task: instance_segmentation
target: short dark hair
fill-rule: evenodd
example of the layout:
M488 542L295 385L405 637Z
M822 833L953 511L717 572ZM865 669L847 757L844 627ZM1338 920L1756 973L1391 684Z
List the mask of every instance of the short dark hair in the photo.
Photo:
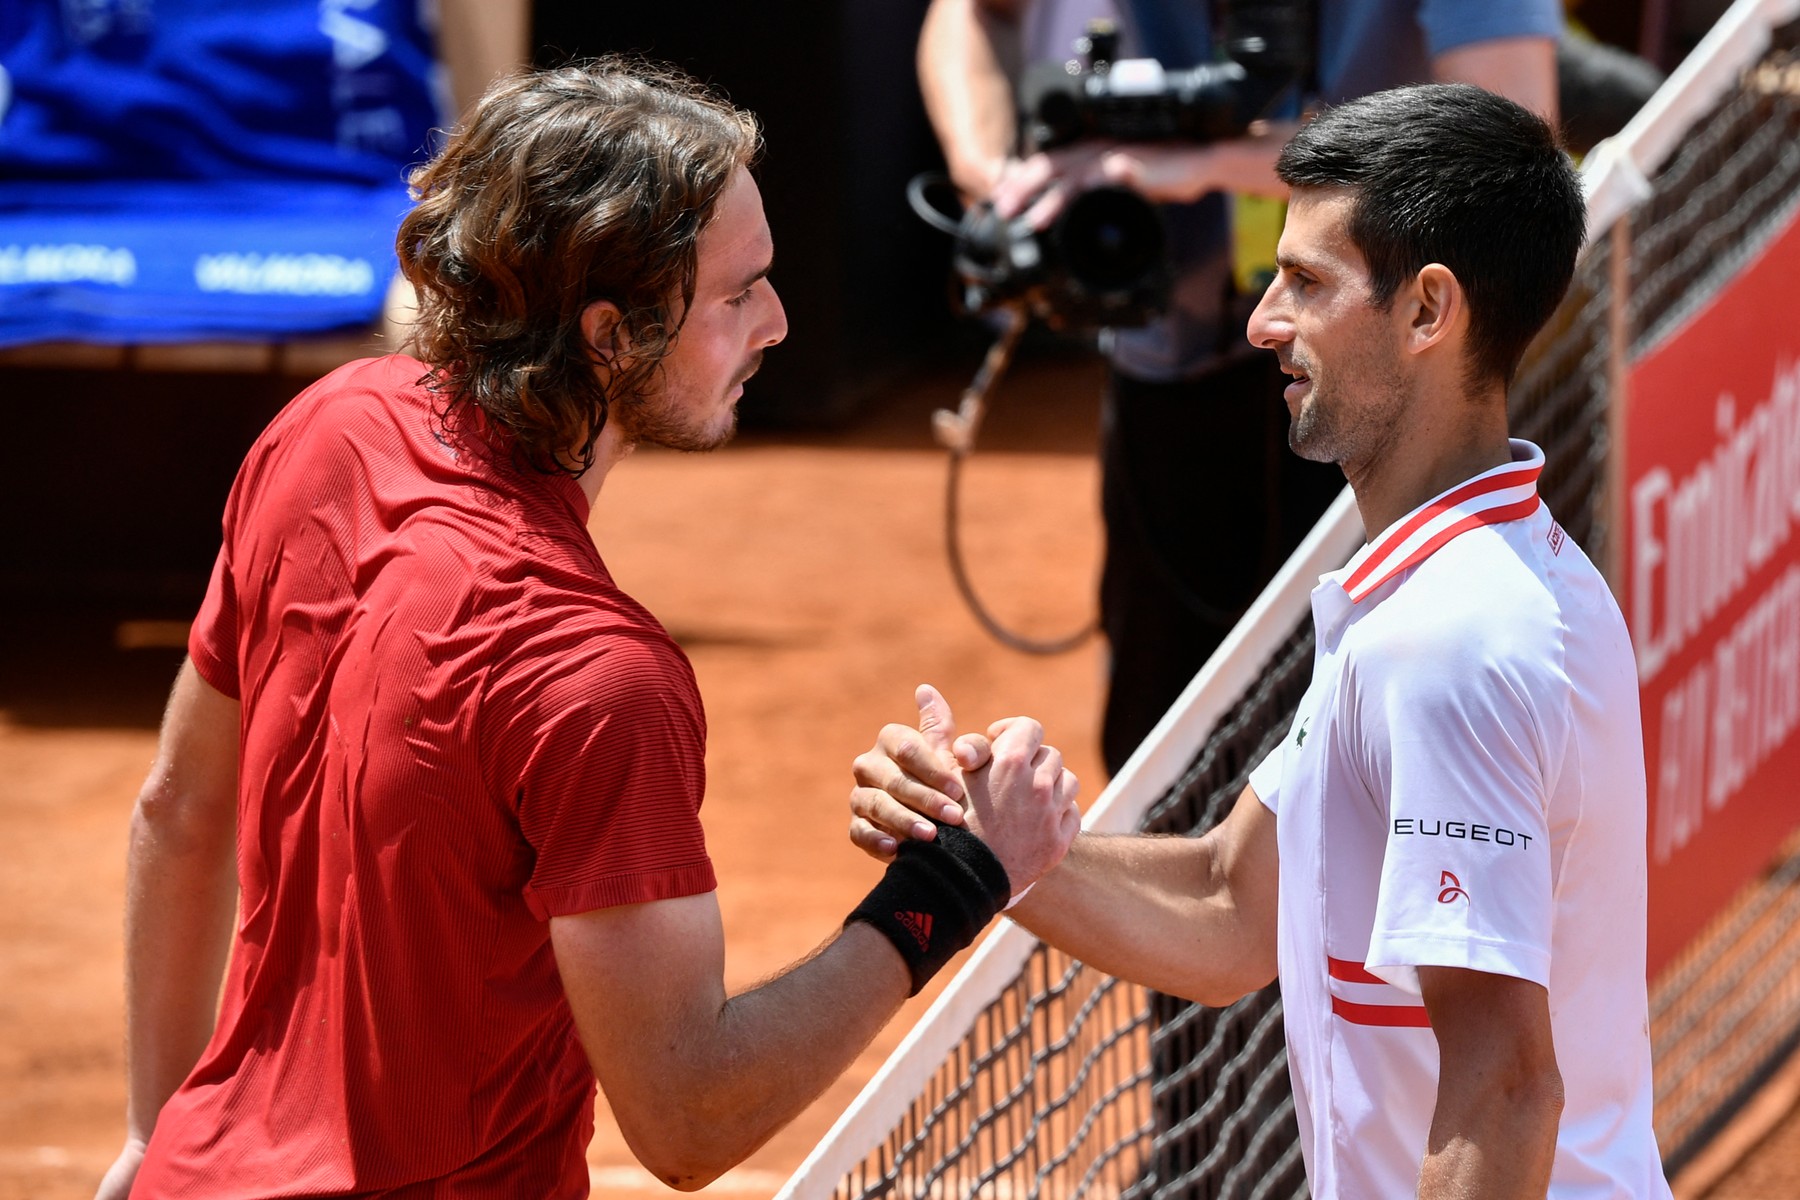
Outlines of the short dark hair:
M1567 289L1584 238L1586 206L1575 170L1548 123L1509 100L1466 84L1429 84L1382 91L1326 110L1295 134L1278 158L1277 173L1291 188L1344 188L1354 192L1347 232L1368 263L1374 299L1383 307L1426 265L1439 262L1456 276L1468 297L1471 329L1469 367L1473 378L1510 381L1528 344L1554 311Z
M470 405L510 436L513 457L539 470L577 473L589 465L612 398L638 395L661 366L694 295L698 240L736 169L752 165L761 145L756 121L672 67L612 55L551 69L519 71L493 84L437 156L409 177L417 205L400 225L396 246L402 270L418 291L419 312L410 347L436 370L431 378L446 398L444 419L454 426ZM602 387L580 324L584 309L602 298L617 304L633 348L630 360Z

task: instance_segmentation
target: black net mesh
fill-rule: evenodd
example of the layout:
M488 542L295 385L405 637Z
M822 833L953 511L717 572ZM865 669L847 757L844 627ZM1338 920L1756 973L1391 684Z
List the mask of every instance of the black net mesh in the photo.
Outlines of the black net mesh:
M1040 945L884 1141L839 1186L835 1195L848 1198L1295 1198L1307 1196L1285 1059L1279 991L1273 986L1226 1009L1207 1009L1112 979ZM1800 195L1800 77L1795 26L1779 30L1769 56L1695 128L1653 184L1654 196L1632 215L1625 354L1643 347L1728 277ZM1672 1167L1701 1144L1763 1074L1795 1045L1800 1011L1800 859L1796 856L1725 915L1652 990L1658 1072L1657 1127ZM1608 410L1614 347L1615 246L1603 233L1583 259L1569 297L1527 356L1511 394L1513 429L1547 452L1540 492L1557 518L1598 563L1607 561ZM1179 781L1149 806L1140 828L1163 833L1199 834L1222 818L1254 765L1285 732L1310 676L1313 637L1309 618L1296 624L1247 693L1214 728Z
M840 1197L1099 1197L1125 1194L1118 1182L1140 1174L1153 1127L1147 993L1039 945L1016 978L988 1006L971 1031L887 1139L838 1187Z
M1633 352L1647 347L1703 302L1762 248L1767 234L1793 210L1800 179L1800 23L1774 30L1770 51L1706 119L1697 122L1653 182L1654 195L1632 213L1628 322Z

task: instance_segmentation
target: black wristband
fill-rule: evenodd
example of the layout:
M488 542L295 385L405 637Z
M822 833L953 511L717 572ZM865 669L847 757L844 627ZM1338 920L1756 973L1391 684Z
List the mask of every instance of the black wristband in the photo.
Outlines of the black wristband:
M845 920L846 925L859 920L870 924L890 940L905 960L912 977L911 995L915 995L951 957L968 945L1008 902L1012 889L1005 868L982 840L962 827L933 822L938 832L935 841L903 840L884 877Z

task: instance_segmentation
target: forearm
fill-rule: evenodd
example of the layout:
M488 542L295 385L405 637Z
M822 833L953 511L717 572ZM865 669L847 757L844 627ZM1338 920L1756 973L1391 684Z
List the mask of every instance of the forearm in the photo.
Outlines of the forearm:
M1294 121L1279 121L1257 126L1257 132L1240 138L1229 139L1213 145L1208 190L1285 199L1289 190L1276 173L1275 167L1280 151L1299 129L1299 123Z
M150 794L139 802L132 823L128 868L126 931L126 997L129 1135L147 1140L163 1105L196 1064L214 1030L221 979L229 951L236 897L232 830L179 820L169 810L180 802Z
M1432 1125L1428 1150L1421 1169L1418 1196L1423 1200L1539 1200L1546 1195L1551 1176L1562 1097L1560 1079L1552 1075L1478 1095L1445 1096L1442 1091Z
M706 1154L697 1183L712 1178L748 1156L793 1119L847 1069L904 1002L911 984L904 963L887 939L869 925L852 922L816 954L757 987L729 998L718 1010L709 1038L698 1040L680 1059L686 1085L670 1092L692 1098L678 1108L697 1154Z
M1192 203L1213 192L1286 198L1288 190L1276 174L1275 165L1281 149L1299 126L1293 122L1277 122L1260 126L1255 134L1199 145L1182 143L1126 144L1108 152L1098 162L1098 176L1089 183L1107 182L1131 187L1152 200L1167 203Z
M724 986L724 937L716 896L706 894L551 918L550 931L558 968L581 1039L627 1143L638 1160L668 1186L686 1190L702 1187L750 1154L826 1088L863 1049L913 989L913 968L883 932L860 919L839 930L821 949L758 987L728 999ZM930 932L939 936L956 921L941 910ZM952 935L936 942L945 951L963 942ZM915 905L890 897L888 906L911 910Z
M448 72L453 101L459 116L467 114L474 103L500 74L526 64L530 54L530 9L524 0L438 0L439 56Z
M1549 1187L1564 1092L1556 1059L1546 988L1524 979L1454 968L1419 967L1420 990L1439 1049L1439 1076L1435 1110L1419 1181L1420 1200L1541 1200Z
M1225 1005L1268 983L1275 974L1273 939L1253 914L1239 906L1217 861L1213 843L1207 839L1082 834L1062 864L1043 879L1010 915L1045 941L1110 974L1210 1005Z
M1478 42L1441 53L1432 60L1432 74L1435 81L1468 83L1501 95L1540 115L1554 127L1559 119L1559 99L1555 61L1555 41L1546 37L1511 37Z
M967 196L984 199L998 178L1000 167L1015 148L1016 122L1011 82L1004 49L1010 45L1014 34L1003 19L978 0L934 0L927 13L918 46L917 67L925 106L955 184Z
M677 1056L677 1072L687 1083L677 1093L693 1098L683 1114L701 1157L700 1180L745 1156L813 1099L850 1064L907 995L917 991L990 923L1009 897L1012 876L992 848L966 830L939 824L935 840L903 846L883 876L825 948L769 982L707 1011L697 1039L681 1039L693 1052ZM1005 734L997 745L995 768L978 792L1008 773L1014 759L1030 758L1032 780L1042 774L1061 775L1060 758L1035 746L1035 738L1022 728ZM1058 818L1056 859L1074 835L1074 823Z
M815 953L754 989L728 999L723 986L724 944L715 897L706 895L552 919L550 932L579 1033L628 1146L640 1162L668 1186L684 1190L700 1188L748 1156L840 1074L901 1004L912 982L902 957L878 930L853 922Z

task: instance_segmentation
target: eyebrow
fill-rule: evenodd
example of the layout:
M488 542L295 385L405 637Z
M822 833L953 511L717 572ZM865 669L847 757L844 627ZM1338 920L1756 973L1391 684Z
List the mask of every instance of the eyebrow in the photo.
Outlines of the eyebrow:
M1315 263L1298 256L1278 250L1275 257L1276 265L1285 270L1300 270L1318 273L1319 267Z
M742 280L733 291L735 293L747 290L769 275L773 267L773 259L772 255L766 264L761 268Z

